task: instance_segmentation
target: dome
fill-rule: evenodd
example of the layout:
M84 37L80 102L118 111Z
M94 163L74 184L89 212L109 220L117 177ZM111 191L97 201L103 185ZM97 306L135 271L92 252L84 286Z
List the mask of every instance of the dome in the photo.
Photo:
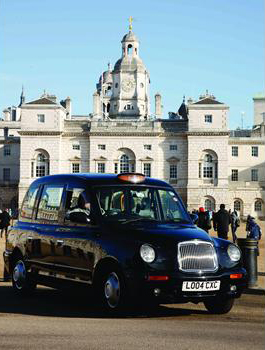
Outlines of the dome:
M131 57L127 56L120 59L115 63L114 70L115 71L123 70L128 71L134 71L136 70L144 72L146 71L145 65L144 65L142 60L138 57Z
M132 41L137 41L138 43L138 39L133 32L130 31L130 32L125 35L124 36L122 40L122 42L129 41L134 42Z
M99 80L99 84L104 83L102 84L107 83L111 83L113 82L112 77L111 71L109 70L108 70L104 72L103 73L100 77ZM103 83L102 80L102 75L103 77Z

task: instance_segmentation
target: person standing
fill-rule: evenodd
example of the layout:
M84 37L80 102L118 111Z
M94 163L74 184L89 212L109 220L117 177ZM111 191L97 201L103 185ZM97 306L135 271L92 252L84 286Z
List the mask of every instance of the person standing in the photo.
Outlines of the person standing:
M199 208L198 217L197 226L202 229L208 233L208 230L211 229L211 224L210 217L209 213L205 211L203 207L201 207Z
M229 213L225 208L225 204L221 204L218 212L214 214L213 219L214 230L217 231L218 236L219 238L228 239L229 224L231 223L231 218Z
M5 209L0 215L0 221L1 235L1 239L3 234L5 231L5 236L7 236L7 233L8 227L10 224L10 220L11 218L8 212L8 209Z
M239 218L236 210L234 210L231 214L231 228L232 232L233 242L236 242L237 238L236 231L237 229L240 225L240 220Z

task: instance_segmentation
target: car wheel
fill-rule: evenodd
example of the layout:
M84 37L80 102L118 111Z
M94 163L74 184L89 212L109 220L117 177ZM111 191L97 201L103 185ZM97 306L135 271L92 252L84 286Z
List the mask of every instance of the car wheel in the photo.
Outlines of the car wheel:
M124 311L126 307L126 302L127 296L125 283L124 278L122 274L119 269L114 267L115 268L108 269L102 272L99 283L99 291L100 303L104 310L110 313L114 314L118 312Z
M230 298L214 298L216 299L212 299L204 301L204 304L206 308L210 313L215 314L224 314L229 312L232 308L234 303L234 299Z
M14 290L17 294L24 295L28 294L33 291L36 287L36 282L32 279L30 277L26 269L25 264L23 260L23 258L19 257L17 258L16 258L14 263L13 266L11 278L12 278L12 285Z

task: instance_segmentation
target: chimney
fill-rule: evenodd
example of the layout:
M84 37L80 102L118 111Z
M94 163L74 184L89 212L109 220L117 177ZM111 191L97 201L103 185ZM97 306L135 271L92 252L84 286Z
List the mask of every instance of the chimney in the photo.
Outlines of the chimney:
M161 99L161 95L158 93L156 93L155 98L155 115L158 117L162 116L162 110Z
M65 106L67 114L67 119L71 119L71 100L69 96L68 96L65 101Z

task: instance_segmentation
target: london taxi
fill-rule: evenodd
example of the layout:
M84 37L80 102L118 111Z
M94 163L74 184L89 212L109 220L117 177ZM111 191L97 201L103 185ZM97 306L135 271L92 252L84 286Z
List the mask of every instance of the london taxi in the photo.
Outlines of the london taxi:
M155 303L171 303L202 302L210 313L226 313L231 310L235 298L239 297L246 286L247 276L242 264L240 249L230 241L211 237L195 225L192 215L188 214L179 196L171 186L163 181L146 177L142 174L130 173L116 174L77 174L53 175L40 178L32 183L25 196L17 223L9 230L4 255L5 266L12 278L12 285L16 293L23 294L30 292L39 284L59 288L63 285L81 285L92 289L99 305L108 311L113 313L124 309L134 301L141 300L151 301Z

